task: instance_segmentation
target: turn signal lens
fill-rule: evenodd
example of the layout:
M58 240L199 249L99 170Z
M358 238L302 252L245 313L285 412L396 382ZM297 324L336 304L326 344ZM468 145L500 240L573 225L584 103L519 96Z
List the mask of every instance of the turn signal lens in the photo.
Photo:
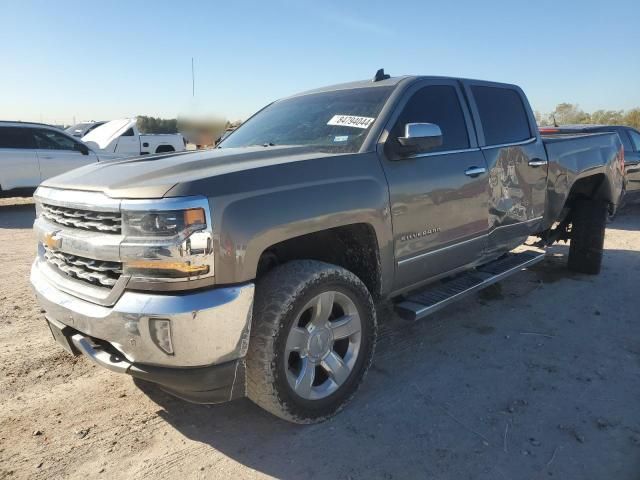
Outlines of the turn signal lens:
M187 262L171 262L144 260L135 260L125 264L127 274L141 274L152 277L156 276L160 278L182 278L207 274L209 271L209 265L193 265Z
M195 209L189 209L184 211L184 222L185 226L195 226L206 225L205 214L203 208L197 208Z

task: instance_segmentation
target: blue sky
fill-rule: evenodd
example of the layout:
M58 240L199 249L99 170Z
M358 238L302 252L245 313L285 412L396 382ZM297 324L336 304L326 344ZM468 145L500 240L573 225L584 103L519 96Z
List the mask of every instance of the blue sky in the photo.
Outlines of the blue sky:
M74 119L105 119L142 114L167 117L194 114L216 114L232 119L242 119L271 100L313 87L371 77L377 68L384 67L389 74L425 74L463 76L516 83L523 87L535 109L548 113L560 101L577 103L586 110L640 108L640 1L468 1L442 2L405 0L401 2L284 0L215 2L207 1L50 1L4 0L0 1L0 118L69 123ZM191 57L195 57L196 95L191 94Z

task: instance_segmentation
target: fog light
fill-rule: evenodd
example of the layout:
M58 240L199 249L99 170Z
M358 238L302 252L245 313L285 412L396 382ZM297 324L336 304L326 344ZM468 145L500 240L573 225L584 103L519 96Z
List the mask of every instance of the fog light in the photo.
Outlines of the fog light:
M171 322L167 319L149 319L149 327L152 340L158 347L168 354L173 355L173 348L171 338Z

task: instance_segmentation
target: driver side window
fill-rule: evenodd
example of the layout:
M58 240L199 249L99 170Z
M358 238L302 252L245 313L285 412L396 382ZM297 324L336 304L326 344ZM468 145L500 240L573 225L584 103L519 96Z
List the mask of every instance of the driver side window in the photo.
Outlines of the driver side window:
M403 136L406 123L432 123L438 125L442 132L442 145L432 149L427 153L442 151L458 150L469 148L469 140L464 116L455 87L447 85L435 85L421 88L409 99L391 132L388 143L392 151L398 151L399 145L397 138Z
M66 136L52 130L38 129L34 131L34 136L36 144L36 148L40 149L49 150L80 151L79 144Z

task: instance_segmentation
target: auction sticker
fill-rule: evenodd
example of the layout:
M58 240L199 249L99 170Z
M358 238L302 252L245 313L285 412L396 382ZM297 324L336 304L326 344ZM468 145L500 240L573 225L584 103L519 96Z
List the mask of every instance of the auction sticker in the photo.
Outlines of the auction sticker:
M342 126L366 129L374 122L375 118L347 115L334 115L329 121L326 125Z

